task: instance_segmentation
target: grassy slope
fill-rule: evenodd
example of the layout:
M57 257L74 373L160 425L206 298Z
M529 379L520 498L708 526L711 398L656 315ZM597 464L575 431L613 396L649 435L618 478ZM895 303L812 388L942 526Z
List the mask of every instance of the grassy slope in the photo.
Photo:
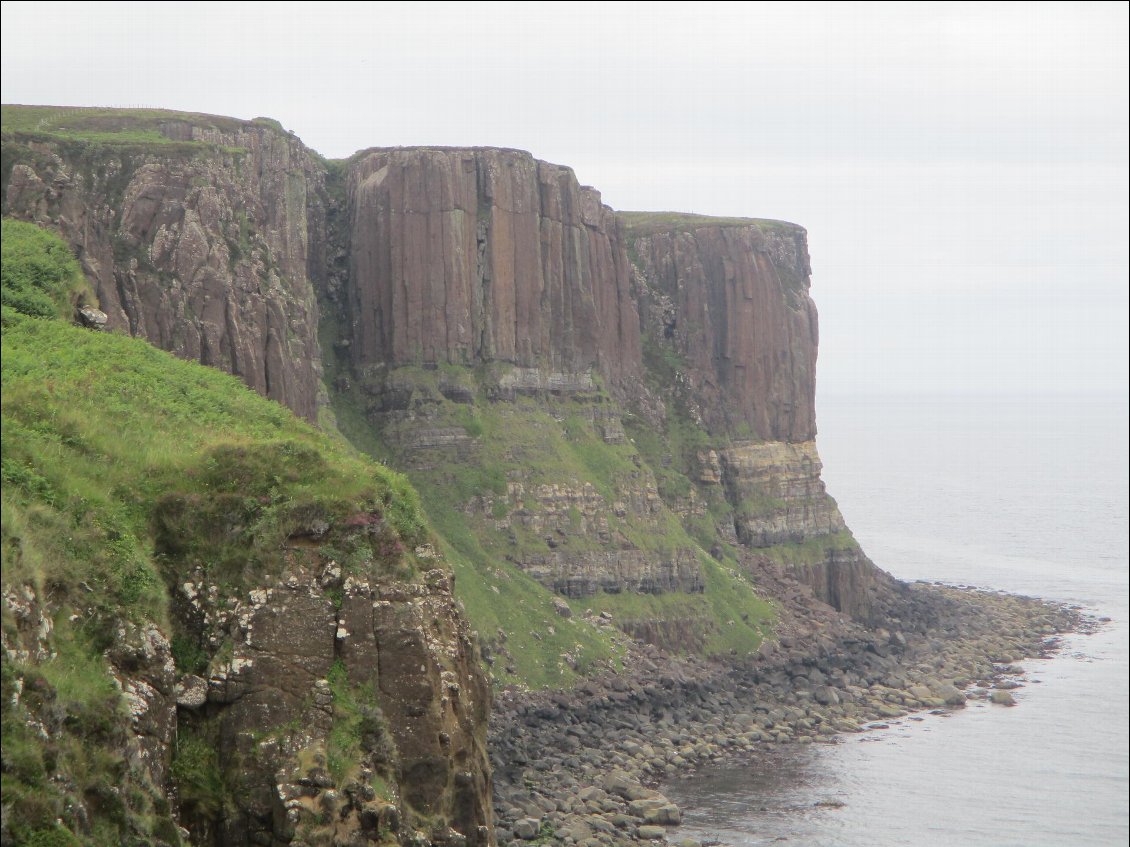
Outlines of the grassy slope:
M54 622L46 646L56 654L48 661L3 657L3 773L6 814L18 843L77 844L56 822L77 799L96 811L87 844L149 843L157 834L174 843L162 791L153 788L123 760L125 708L102 655L120 621L168 623L166 580L155 539L170 502L224 503L242 513L245 529L235 538L213 538L205 520L178 525L187 555L197 546L214 580L236 587L275 565L280 540L296 527L315 519L334 520L363 509L381 509L409 545L427 537L415 494L404 479L296 419L288 410L253 393L231 376L175 358L139 340L84 330L61 321L19 313L6 295L2 321L2 525L3 589L18 594L28 585ZM50 271L39 291L62 312L74 286L50 284L53 278L74 282L75 264L55 237L4 222L4 282L25 277L27 255ZM3 623L6 643L33 646L5 601ZM28 724L32 715L58 720L45 741Z
M497 661L490 670L496 684L538 688L567 685L577 674L561 657L569 653L582 671L600 664L616 663L621 652L616 636L581 621L563 621L554 608L554 595L509 562L478 535L461 508L457 487L423 485L436 477L430 474L413 477L430 523L439 538L441 548L456 573L455 593L464 605L468 618L488 650L508 652L511 662ZM338 431L366 454L385 461L395 458L364 415L358 391L331 392L332 414L324 414L321 423ZM322 342L327 385L334 385L341 370L331 341L337 337L330 310L323 311ZM498 490L499 476L484 480L481 468L448 468L473 490L477 479L482 490ZM509 663L517 673L506 673ZM453 410L453 415L462 415L462 410Z
M29 223L6 219L2 223L2 239L0 243L2 284L0 288L0 304L21 313L38 317L70 319L77 306L97 302L92 290L65 244L55 236Z

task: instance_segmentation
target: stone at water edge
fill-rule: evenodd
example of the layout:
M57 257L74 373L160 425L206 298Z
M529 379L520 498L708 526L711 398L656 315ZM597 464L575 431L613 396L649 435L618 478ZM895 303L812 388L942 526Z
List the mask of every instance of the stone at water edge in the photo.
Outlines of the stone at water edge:
M939 698L943 699L945 705L959 707L964 707L966 703L966 695L962 691L952 684L940 684L935 688L935 692Z
M994 690L990 696L990 701L994 704L1008 706L1016 706L1016 701L1010 692L1006 690Z
M928 686L920 684L910 686L908 691L912 696L921 701L925 701L933 696L933 692Z

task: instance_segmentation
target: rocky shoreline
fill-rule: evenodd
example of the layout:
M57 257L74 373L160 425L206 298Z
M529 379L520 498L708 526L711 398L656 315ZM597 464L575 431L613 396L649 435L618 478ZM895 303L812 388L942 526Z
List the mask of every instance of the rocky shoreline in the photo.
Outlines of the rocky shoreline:
M632 671L590 679L571 692L503 693L495 704L490 743L494 768L496 836L499 845L553 844L606 847L642 842L662 843L681 820L681 810L658 791L658 785L704 766L767 749L765 745L831 743L844 734L863 732L916 711L962 708L969 699L1014 705L1010 689L1017 687L1021 659L1053 655L1063 633L1089 630L1096 625L1078 609L1029 598L968 588L919 583L906 586L888 617L890 628L866 630L843 619L809 620L741 664L678 660L645 646L634 653Z

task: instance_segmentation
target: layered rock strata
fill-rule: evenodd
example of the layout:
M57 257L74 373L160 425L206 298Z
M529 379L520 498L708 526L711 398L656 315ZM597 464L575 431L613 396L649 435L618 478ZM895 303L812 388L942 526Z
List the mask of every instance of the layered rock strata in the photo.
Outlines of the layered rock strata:
M722 468L722 483L731 502L741 506L734 517L738 538L750 547L766 547L786 542L802 542L808 538L845 531L846 526L834 500L828 495L820 475L822 466L814 442L793 443L773 441L758 443L744 443L719 451Z
M398 367L367 383L368 418L396 458L422 487L445 486L444 479L474 470L498 482L498 491L476 490L456 505L480 533L493 535L490 549L556 593L575 598L601 593L702 593L705 584L696 551L690 543L644 544L669 534L668 513L651 472L639 462L600 481L600 474L576 464L563 469L557 451L568 453L570 440L559 419L567 415L577 434L623 453L631 451L616 407L599 390L590 374L567 381L532 378L532 370L506 367L492 378L465 368L437 372ZM484 415L492 419L485 425L478 423Z

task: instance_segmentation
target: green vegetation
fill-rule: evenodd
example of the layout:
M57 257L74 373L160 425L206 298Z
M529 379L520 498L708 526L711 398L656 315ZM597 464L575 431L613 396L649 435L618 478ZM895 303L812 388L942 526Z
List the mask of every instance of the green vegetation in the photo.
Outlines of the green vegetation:
M565 687L579 674L616 662L621 652L616 639L583 621L560 618L555 609L553 594L498 553L496 545L477 536L475 525L464 515L444 502L447 498L438 496L425 499L426 508L442 541L442 546L456 573L456 592L486 652L495 657L491 672L496 684L518 684L529 688Z
M233 118L168 110L6 105L0 108L0 127L5 138L18 136L115 146L149 146L203 148L211 146L201 142L179 140L170 129L179 125L190 125L235 133L247 123ZM282 131L281 124L261 117L252 123Z
M687 232L706 227L723 227L727 228L755 226L764 230L800 229L796 224L777 220L733 217L720 217L686 213L668 212L643 212L617 211L616 215L623 225L628 237L644 237L661 232Z
M67 246L55 236L29 223L6 219L2 223L2 261L0 297L3 307L34 317L71 318L77 305L96 302L90 287Z
M829 555L838 552L858 552L859 545L850 531L845 529L835 533L808 539L802 542L789 542L775 545L758 550L783 566L799 566L819 564L828 560Z
M184 669L200 670L211 658L192 635L170 630L168 584L197 565L228 592L245 591L285 565L284 546L290 537L314 533L343 554L343 566L406 576L414 558L405 551L429 539L417 497L404 477L370 462L219 371L182 361L137 339L89 331L55 319L77 288L76 268L55 236L4 223L2 326L2 523L3 589L23 604L24 612L4 602L4 641L28 652L3 655L3 769L6 812L16 843L73 843L71 833L92 846L178 841L161 788L126 760L126 710L104 655L132 629L154 621L173 635L175 660ZM184 798L206 812L215 808L222 793L207 744L186 734L172 771ZM358 726L346 719L339 749L348 756L350 733L366 731L363 714Z
M444 463L440 468L407 472L422 496L425 513L455 574L455 591L492 662L489 669L496 685L515 684L532 688L565 687L580 673L616 663L621 652L615 635L578 620L560 618L554 606L555 595L505 558L512 550L510 535L493 524L510 513L506 497L508 472L528 467L541 479L559 483L563 478L586 479L589 467L602 461L589 436L565 443L565 425L527 398L513 405L478 402L472 407L445 399L439 389L441 381L471 386L492 376L485 371L446 365L438 369L404 368L395 371L395 379L435 402L452 426L474 436L481 446L478 458ZM387 433L377 433L364 414L363 392L356 389L332 392L334 426L355 445L370 455L385 461L395 458ZM327 309L320 330L327 384L337 384L345 369L332 353L337 330ZM632 467L627 446L619 445L606 459L608 473ZM495 499L490 515L470 515L463 510L469 499L485 494ZM544 540L526 539L529 543L546 550ZM602 485L611 493L609 477Z
M223 808L227 791L215 741L199 735L186 726L179 729L171 766L170 775L177 788L182 809L190 816L203 819L214 819Z
M363 755L379 772L369 781L383 799L390 800L390 793L385 779L393 777L397 766L397 754L384 717L378 705L375 683L370 687L350 684L345 664L338 658L326 676L333 695L333 724L326 743L326 764L328 772L339 788L343 788L348 782L357 778Z
M712 436L692 418L680 389L672 392L671 387L681 385L680 375L686 371L686 364L671 343L660 341L648 333L643 339L642 348L646 377L650 388L658 394L667 396L667 415L661 428L654 427L637 414L626 415L624 419L625 428L641 456L656 476L659 493L669 507L690 496L702 469L702 457L709 449L720 449L729 445L729 439L723 436ZM695 492L705 503L707 514L703 516L691 516L686 521L686 528L705 550L717 544L717 526L733 522L732 506L717 486L700 487Z
M699 558L704 576L705 588L702 594L669 593L656 595L625 592L614 594L601 593L594 596L575 599L569 603L577 611L610 612L618 625L632 632L648 631L663 640L663 646L675 653L723 654L747 655L755 651L766 636L770 634L775 614L770 604L756 595L752 587L735 568L718 562L704 553Z
M424 538L424 528L414 494L405 478L365 461L294 418L289 411L250 392L232 377L175 359L138 340L88 332L57 322L32 319L4 309L4 434L3 457L5 544L16 544L19 555L5 556L5 580L26 581L57 596L81 591L84 583L107 602L110 617L133 608L146 619L163 620L164 593L155 566L155 552L170 560L195 562L229 585L240 585L245 575L276 567L282 540L318 523L332 525L359 511L383 512L389 526L410 547Z

